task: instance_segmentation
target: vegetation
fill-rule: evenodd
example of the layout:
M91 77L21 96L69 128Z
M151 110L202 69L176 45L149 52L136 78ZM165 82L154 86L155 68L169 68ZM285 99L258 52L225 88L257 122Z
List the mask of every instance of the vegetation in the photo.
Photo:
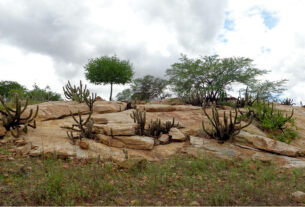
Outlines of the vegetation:
M196 59L190 59L185 55L181 55L180 62L172 64L171 68L167 70L167 75L171 84L173 85L173 89L179 97L186 98L190 95L199 94L204 97L205 101L209 101L213 102L218 100L223 92L225 92L227 87L236 82L247 84L257 81L254 79L259 75L265 74L268 71L256 69L253 65L251 59L242 57L238 58L224 58L222 59L217 56L207 56Z
M294 105L293 99L287 98L282 101L281 102L282 105L286 105L290 106Z
M66 128L72 130L71 132L67 132L67 136L71 139L73 144L75 144L75 141L78 139L86 138L90 139L94 139L96 138L94 133L93 132L94 119L91 119L92 111L90 113L88 117L84 120L82 117L80 112L78 110L78 119L73 115L71 111L70 110L70 114L75 122L77 123L75 124L73 124L72 127L63 127L61 128ZM79 134L76 136L74 136L73 133L72 131L78 132L77 133Z
M93 111L93 107L94 103L97 99L96 96L97 98L97 94L92 93L91 96L85 97L85 102L89 108L90 111Z
M85 70L85 75L87 79L88 80L92 83L97 84L110 84L111 88L110 93L110 97L109 99L111 102L112 98L112 94L113 84L125 84L131 81L133 75L133 71L132 66L130 62L126 60L121 60L115 56L110 57L106 56L101 57L93 59L90 59L88 63L84 66Z
M179 127L179 123L175 124L175 120L174 117L172 121L167 121L164 123L162 123L160 119L156 119L154 122L152 119L148 126L147 132L147 136L149 136L153 137L158 138L163 134L168 134L171 128L175 127Z
M24 95L26 91L26 88L18 83L19 82L11 81L0 81L0 97L1 95L3 99L6 100L15 96L15 93L19 94L19 95L23 93Z
M146 110L142 111L138 109L136 109L136 110L131 113L133 114L130 114L130 117L135 121L133 122L138 124L138 126L136 134L141 136L145 135L145 131L146 117Z
M212 117L207 113L206 108L206 104L204 104L202 108L203 108L204 115L207 116L208 119L212 126L213 130L214 131L208 131L205 127L204 121L202 121L202 126L203 130L206 134L212 138L218 139L221 142L223 142L231 139L238 134L241 130L242 129L248 126L252 123L252 114L249 119L248 123L243 126L241 125L241 121L238 117L238 112L236 107L233 109L235 109L234 118L231 110L228 118L225 111L224 110L223 118L223 122L220 120L218 111L215 104L212 104Z
M202 205L219 205L264 206L279 205L290 206L299 204L291 199L291 193L305 188L304 169L278 169L273 163L245 160L222 160L208 155L202 154L197 158L184 155L178 155L167 160L154 163L148 163L144 169L133 168L126 170L118 168L115 163L99 163L98 160L89 162L84 160L75 159L62 160L54 158L55 155L46 155L41 158L16 158L12 161L0 161L0 206L15 206L24 205L34 206L38 205L43 206L72 205L85 206L119 206L140 205L147 206L151 205L188 206L195 201ZM0 159L6 159L6 157L11 156L10 145L0 146Z
M90 95L90 91L87 88L87 84L83 89L82 81L80 81L80 85L76 87L75 84L73 87L70 82L69 80L68 82L63 88L64 93L65 97L69 100L76 101L80 103L86 102L84 101L89 98L87 97Z
M147 101L157 99L161 100L171 96L170 95L170 94L165 92L165 90L168 85L168 81L149 75L147 75L142 78L138 78L133 80L130 85L130 89L126 89L117 95L117 100L122 101L127 100L129 101L134 100L138 100Z
M256 98L253 98L251 94L249 94L248 87L247 87L245 92L244 97L241 98L240 96L238 97L236 105L239 108L243 108L248 106L252 106L256 100L257 103L259 100L259 94L256 95Z
M30 111L28 115L24 117L22 115L25 111L27 109L28 103L28 97L26 100L25 104L22 109L22 104L17 94L15 97L15 110L11 108L7 105L2 97L0 97L0 101L4 109L5 110L0 110L0 112L2 116L2 123L6 130L10 130L12 136L16 138L20 136L20 129L22 125L24 129L22 129L24 133L27 133L28 127L36 128L36 123L35 119L37 115L39 110L38 104L35 112L33 115L33 109L30 109ZM16 132L13 131L15 130Z

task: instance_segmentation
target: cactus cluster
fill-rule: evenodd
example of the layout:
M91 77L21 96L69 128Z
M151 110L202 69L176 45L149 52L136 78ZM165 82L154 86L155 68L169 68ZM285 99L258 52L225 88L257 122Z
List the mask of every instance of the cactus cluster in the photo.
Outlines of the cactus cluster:
M2 123L6 130L10 130L12 136L16 137L15 138L19 137L20 133L20 129L22 125L24 129L22 129L24 133L27 133L28 127L36 128L36 123L35 119L37 115L39 110L38 104L35 113L33 113L33 108L32 110L31 108L29 113L26 117L22 117L22 115L25 111L27 109L28 103L28 98L27 98L24 106L22 108L22 104L17 94L15 97L15 109L13 109L7 105L2 97L0 97L0 101L3 106L4 110L0 110L1 115L2 113Z
M152 119L148 126L148 128L146 134L148 136L154 137L158 138L159 137L163 134L168 134L171 128L174 127L179 127L179 123L175 124L175 120L174 117L172 121L167 121L164 123L162 123L160 119L156 119L154 122Z
M138 124L136 135L137 134L141 136L145 135L145 131L146 117L146 110L142 111L138 109L136 109L136 110L131 113L133 114L130 114L130 117L135 121L133 122Z
M205 116L207 116L207 117L211 124L213 128L213 131L208 131L205 127L204 121L202 121L202 126L203 130L206 134L212 138L217 139L221 142L223 142L231 139L238 134L241 130L242 129L248 126L252 123L253 118L251 115L251 117L245 125L241 126L241 121L238 117L238 112L236 107L235 106L235 111L234 116L231 110L229 113L229 118L227 115L225 110L223 116L223 121L221 121L219 117L219 113L216 107L216 104L212 104L212 118L206 111L206 103L204 103L202 108Z
M75 124L73 124L72 127L64 127L72 130L71 132L67 132L67 136L72 140L72 143L75 143L76 140L79 139L81 140L82 138L95 139L95 135L93 132L94 119L91 119L92 112L91 111L89 115L85 121L82 117L80 112L78 110L78 116L77 114L78 119L73 115L71 111L70 110L70 114L75 122L77 123ZM77 133L79 134L76 136L74 136L73 133L72 131L78 132Z
M90 93L88 89L86 84L83 89L83 85L81 80L80 82L80 86L76 87L75 84L73 87L70 82L69 80L68 82L63 88L64 94L67 99L79 102L80 103L82 103L89 97Z
M236 103L236 107L240 108L244 108L246 106L252 106L255 102L256 100L258 103L259 99L259 95L257 92L256 98L253 98L251 94L249 94L248 87L247 87L245 92L244 97L239 96Z
M293 99L287 98L282 101L281 102L282 105L286 105L290 106L294 105Z

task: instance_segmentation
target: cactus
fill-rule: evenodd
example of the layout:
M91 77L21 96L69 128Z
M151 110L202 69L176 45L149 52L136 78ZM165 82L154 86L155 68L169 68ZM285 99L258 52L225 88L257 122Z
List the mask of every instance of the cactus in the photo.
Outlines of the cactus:
M252 106L255 102L256 100L258 103L259 97L259 93L257 93L255 100L248 91L248 87L247 87L243 98L242 98L239 96L236 103L236 107L239 108L244 108L246 106Z
M79 102L79 103L83 103L85 100L90 94L89 89L88 91L87 86L86 84L83 90L82 80L81 82L80 80L80 86L76 87L74 84L73 88L69 80L68 83L63 88L64 94L67 99Z
M213 132L206 130L205 125L203 120L202 122L202 126L203 130L206 134L212 138L218 139L221 142L223 142L234 138L241 130L242 129L248 126L252 123L253 118L251 115L251 117L248 122L248 123L243 126L241 124L241 120L237 120L238 114L237 107L233 108L235 109L235 113L234 118L232 112L231 110L228 118L225 111L224 110L223 120L223 124L220 120L218 111L216 108L215 104L212 104L212 117L210 117L206 111L206 103L205 105L204 103L202 108L205 116L207 116L208 119L212 125L212 126L214 130Z
M97 99L96 98L97 94L95 93L94 95L92 92L92 95L87 97L84 97L85 102L89 108L90 112L91 110L92 112L94 103Z
M173 127L179 127L179 123L175 124L175 120L173 117L173 121L168 121L164 123L162 123L160 119L157 119L154 121L151 120L150 125L149 123L148 128L146 134L149 136L155 137L157 138L161 136L162 134L166 134L169 133L170 129Z
M15 110L14 110L7 105L4 101L2 97L0 95L0 101L4 108L4 110L0 110L1 115L2 113L2 123L6 130L10 130L11 134L16 138L19 137L21 125L23 125L23 129L22 129L26 134L27 132L28 127L36 128L36 123L35 119L37 115L39 110L38 104L35 112L33 115L33 109L31 109L29 115L26 117L22 118L21 116L25 111L28 105L28 97L26 100L25 104L23 108L22 107L21 101L19 101L19 98L17 94L15 96L15 106L16 106ZM13 131L15 130L16 132Z
M92 112L90 112L90 113L86 120L83 119L80 112L78 110L78 119L73 115L71 111L70 110L70 114L75 122L77 123L75 124L73 124L72 127L62 127L65 128L70 129L70 130L78 132L78 135L76 136L75 137L71 131L70 134L67 131L67 136L71 139L74 144L75 142L75 140L79 139L81 140L82 138L95 139L95 135L93 132L94 119L91 119Z
M138 135L143 136L145 133L146 114L146 110L142 111L138 109L135 110L137 111L133 111L131 115L130 113L130 117L135 121L133 122L138 124L137 133Z
M294 99L287 98L285 99L281 102L282 105L286 105L290 106L294 105L293 100Z

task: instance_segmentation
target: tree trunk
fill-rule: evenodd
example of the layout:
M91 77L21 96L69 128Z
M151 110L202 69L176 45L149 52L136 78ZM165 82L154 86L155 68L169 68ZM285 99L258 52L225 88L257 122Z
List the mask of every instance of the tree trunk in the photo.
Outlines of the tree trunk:
M112 101L112 95L113 83L111 83L111 85L110 96L109 101Z

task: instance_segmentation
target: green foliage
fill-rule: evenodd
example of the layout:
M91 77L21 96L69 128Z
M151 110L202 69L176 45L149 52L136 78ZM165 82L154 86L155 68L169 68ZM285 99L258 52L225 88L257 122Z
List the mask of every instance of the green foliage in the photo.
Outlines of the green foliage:
M25 111L27 109L28 103L28 97L26 100L25 104L22 109L22 104L19 100L19 99L18 95L15 95L15 110L11 108L7 105L2 97L0 97L0 101L4 109L5 110L0 110L1 115L2 113L2 123L6 130L10 130L12 136L13 136L17 138L20 134L20 129L22 125L24 129L22 129L24 133L27 133L28 127L36 128L36 123L35 119L37 115L39 110L38 104L35 112L33 115L33 108L32 110L31 108L29 113L26 117L22 117L22 115ZM16 132L13 131L15 130Z
M174 117L172 121L167 121L164 123L162 123L160 119L157 118L157 119L153 121L152 119L150 123L149 123L146 135L149 136L153 137L158 138L163 134L168 134L171 128L174 127L179 127L179 123L175 124L175 120Z
M127 101L136 100L147 101L155 99L161 99L161 100L165 98L170 97L170 94L166 93L165 90L168 85L168 81L149 75L147 75L142 78L138 78L133 80L130 86L130 89L126 89L117 95L117 100L129 100Z
M275 81L268 81L270 80L262 81L257 81L251 82L247 84L249 88L249 93L253 94L254 95L259 94L259 98L262 100L266 101L269 100L273 100L281 93L287 89L285 85L286 84L288 80L286 79L281 79L283 80Z
M241 120L238 119L238 112L236 107L235 106L235 111L234 116L231 110L228 117L227 118L226 111L224 111L223 118L223 122L220 120L218 111L215 104L212 104L212 118L206 111L206 104L204 104L202 108L203 108L204 115L207 116L207 117L210 122L212 126L214 131L210 131L206 130L205 125L203 120L202 122L202 126L203 130L206 134L212 138L218 139L221 142L229 140L233 138L244 128L248 126L252 123L253 117L251 116L248 122L248 123L243 126L241 124Z
M283 132L276 135L275 136L276 139L282 142L284 142L288 144L290 144L292 140L295 140L293 139L297 138L297 134L293 129L289 128L287 128L287 129L283 131Z
M245 93L244 92L244 97L239 96L237 100L236 106L239 108L243 108L248 106L252 106L256 100L257 103L259 100L259 95L257 92L256 97L257 98L253 98L251 94L250 95L249 90L247 86Z
M0 97L1 95L3 99L14 98L14 96L16 92L20 95L26 93L26 88L18 83L19 82L11 81L0 81Z
M126 60L121 60L119 59L115 56L110 57L106 56L101 56L103 57L92 59L90 59L88 63L84 66L85 70L85 75L87 79L88 80L92 83L97 84L110 84L111 86L110 96L110 100L112 100L112 85L115 84L125 84L131 81L133 75L133 71L132 66L130 62Z
M70 82L70 80L63 88L64 94L67 99L79 102L80 103L86 102L84 101L89 98L87 97L90 95L90 91L87 89L87 85L83 88L82 82L80 79L80 85L76 87L75 84L73 87Z
M125 89L121 92L117 94L116 99L119 101L131 101L132 93L131 89L127 88L129 89Z
M207 56L196 59L189 59L186 55L182 55L179 62L172 65L170 69L167 69L167 75L170 79L169 81L173 86L173 90L182 98L188 97L189 94L198 93L204 96L205 101L215 101L220 98L221 93L225 91L230 85L235 82L247 84L254 81L257 76L264 74L268 71L256 69L253 65L251 59L242 57L234 58L220 58L217 56Z
M26 94L32 102L38 102L53 101L57 101L61 100L61 95L55 92L52 92L50 87L48 86L47 86L43 89L39 88L35 83L33 86L33 89L27 92L27 94Z

